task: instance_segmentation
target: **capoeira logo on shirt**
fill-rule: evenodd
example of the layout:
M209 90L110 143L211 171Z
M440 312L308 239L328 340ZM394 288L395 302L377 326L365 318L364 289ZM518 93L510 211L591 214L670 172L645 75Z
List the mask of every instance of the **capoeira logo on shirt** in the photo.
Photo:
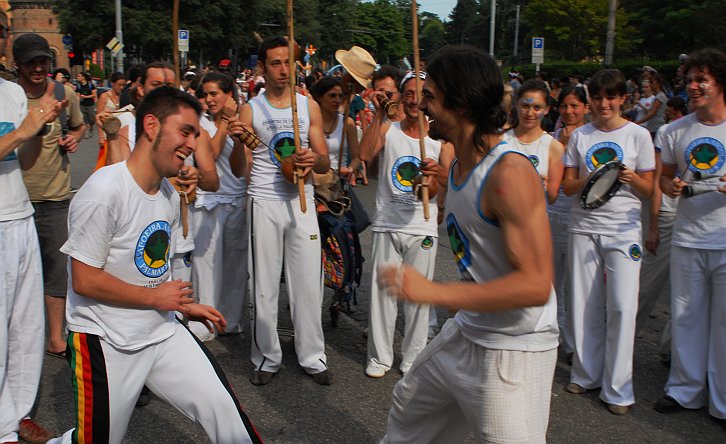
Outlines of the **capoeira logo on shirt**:
M448 235L458 268L460 272L465 272L471 264L471 255L469 247L469 241L462 231L453 213L449 213L446 220Z
M529 155L528 158L536 169L539 166L540 162L540 160L538 156L534 155Z
M287 131L278 133L271 139L270 145L270 157L273 163L279 168L283 159L293 154L295 150L294 133Z
M413 192L413 185L415 177L419 174L419 170L420 160L414 156L403 156L394 163L391 173L392 184L400 191L409 193Z
M600 166L610 161L617 160L623 162L623 150L617 143L611 142L600 142L600 143L593 145L587 152L585 157L587 166L589 171L592 171L596 169Z
M701 176L715 174L721 169L726 159L726 151L723 144L719 140L709 137L703 137L695 140L689 144L684 153L685 161L689 170L695 173L699 173Z
M170 224L166 221L161 220L153 222L146 227L141 234L137 242L134 255L134 261L137 268L145 277L156 278L161 276L169 270L169 257L171 233Z
M637 244L632 244L629 248L629 254L631 259L636 262L640 260L642 256L642 251L639 245Z
M4 136L9 133L15 130L15 125L11 122L0 122L0 137ZM15 150L11 150L4 158L0 158L0 161L9 161L17 159L17 156Z

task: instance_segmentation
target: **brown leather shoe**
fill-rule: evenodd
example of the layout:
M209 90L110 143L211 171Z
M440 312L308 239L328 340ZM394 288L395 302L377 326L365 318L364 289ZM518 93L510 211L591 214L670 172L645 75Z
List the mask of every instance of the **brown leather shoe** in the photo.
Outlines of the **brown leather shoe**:
M52 434L29 418L25 418L19 424L19 429L18 434L20 438L29 443L34 444L43 444L54 437Z
M624 415L628 413L630 409L630 406L623 406L612 404L607 404L607 409L608 407L609 412L615 415Z

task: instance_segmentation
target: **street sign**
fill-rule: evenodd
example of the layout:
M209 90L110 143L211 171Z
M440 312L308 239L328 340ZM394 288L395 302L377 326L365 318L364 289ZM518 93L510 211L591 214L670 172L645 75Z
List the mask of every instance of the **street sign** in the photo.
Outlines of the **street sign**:
M73 44L73 40L72 36L68 35L64 35L62 38L62 41L64 45L69 45L69 46Z
M178 50L182 52L188 52L189 50L189 30L179 30L178 33Z
M117 56L124 46L124 44L119 41L116 37L113 37L108 43L106 46L112 53L114 57Z
M544 63L544 37L532 37L532 59L531 63L539 65Z

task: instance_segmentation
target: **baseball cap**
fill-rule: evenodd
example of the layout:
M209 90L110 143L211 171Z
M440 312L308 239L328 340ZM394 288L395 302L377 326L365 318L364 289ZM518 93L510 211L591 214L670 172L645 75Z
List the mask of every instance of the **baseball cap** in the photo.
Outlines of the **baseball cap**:
M16 38L13 43L13 57L17 63L27 63L33 59L40 56L50 58L52 58L51 52L47 40L38 34L31 33L27 33Z

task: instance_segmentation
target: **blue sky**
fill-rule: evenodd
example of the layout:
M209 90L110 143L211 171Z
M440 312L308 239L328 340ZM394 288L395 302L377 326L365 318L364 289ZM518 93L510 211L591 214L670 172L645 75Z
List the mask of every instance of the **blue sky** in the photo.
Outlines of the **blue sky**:
M418 4L420 5L420 10L431 12L438 15L441 20L444 21L448 20L449 15L456 4L456 0L418 0Z

